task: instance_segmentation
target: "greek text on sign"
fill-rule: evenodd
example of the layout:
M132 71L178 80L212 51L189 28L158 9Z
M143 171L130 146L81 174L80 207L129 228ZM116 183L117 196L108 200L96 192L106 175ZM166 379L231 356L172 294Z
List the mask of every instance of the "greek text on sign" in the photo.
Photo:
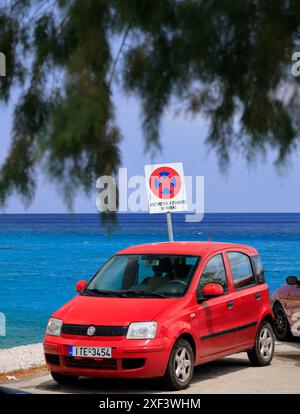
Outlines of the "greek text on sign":
M149 213L160 213L184 211L188 210L184 173L182 163L170 163L166 164L145 165L145 174L147 191L149 206Z

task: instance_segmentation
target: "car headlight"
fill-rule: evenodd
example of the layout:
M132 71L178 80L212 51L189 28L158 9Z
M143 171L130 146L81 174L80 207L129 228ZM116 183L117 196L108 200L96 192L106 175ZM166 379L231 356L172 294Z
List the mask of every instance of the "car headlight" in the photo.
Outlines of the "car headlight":
M155 338L156 334L157 326L157 322L153 321L154 322L139 322L131 323L128 330L127 335L127 339L151 339Z
M46 333L50 335L56 336L60 336L61 330L63 323L63 321L59 319L55 318L50 318L47 325Z

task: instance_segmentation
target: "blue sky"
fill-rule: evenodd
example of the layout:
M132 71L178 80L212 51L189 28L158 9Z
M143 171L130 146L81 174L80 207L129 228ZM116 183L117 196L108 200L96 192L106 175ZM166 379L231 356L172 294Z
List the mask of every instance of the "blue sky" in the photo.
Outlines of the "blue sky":
M117 121L122 131L124 138L121 145L122 161L122 167L128 167L128 175L144 175L144 165L149 163L172 162L183 161L186 175L205 175L205 212L300 212L300 198L298 193L300 172L299 151L294 154L284 173L280 175L273 165L274 154L270 153L266 161L259 161L255 167L250 169L246 162L235 154L227 176L223 174L218 167L215 154L207 149L204 144L207 131L207 126L201 117L190 120L183 117L177 118L173 117L171 111L165 115L162 125L161 134L162 151L151 160L150 154L144 153L144 143L140 123L139 102L133 98L127 98L117 91L116 98ZM38 188L35 198L31 206L25 208L20 199L15 195L11 197L4 212L9 213L63 213L67 211L63 198L55 186L49 183L41 170L39 175ZM0 126L1 130L0 147L0 164L4 160L11 138L11 128L13 104L6 108L0 108ZM95 188L95 192L89 199L80 193L76 198L73 212L80 213L89 213L96 212L95 202L97 193Z

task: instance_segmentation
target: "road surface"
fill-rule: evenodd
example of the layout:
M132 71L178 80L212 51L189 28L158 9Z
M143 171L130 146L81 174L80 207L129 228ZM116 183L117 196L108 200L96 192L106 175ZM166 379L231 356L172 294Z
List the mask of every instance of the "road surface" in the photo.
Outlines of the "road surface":
M221 359L217 361L196 367L193 380L189 388L178 393L190 393L201 394L212 393L216 394L231 393L295 393L300 394L300 339L289 343L277 342L275 355L271 366L265 367L251 367L245 353L237 354ZM19 381L4 381L1 385L32 393L41 394L69 393L73 394L80 393L97 393L101 394L126 393L164 393L160 380L117 380L81 378L75 386L64 386L56 384L48 374L34 377L20 379Z

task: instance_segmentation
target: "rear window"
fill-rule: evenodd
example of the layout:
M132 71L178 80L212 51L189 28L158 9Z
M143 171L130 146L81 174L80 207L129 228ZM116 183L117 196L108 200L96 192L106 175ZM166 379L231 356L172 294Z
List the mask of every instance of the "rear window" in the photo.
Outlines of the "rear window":
M252 262L256 278L258 282L259 283L263 283L265 282L263 265L261 259L262 258L258 255L252 257Z
M245 288L252 285L256 283L256 279L253 273L251 264L249 256L240 252L228 252L228 257L230 265L232 275L235 289Z

